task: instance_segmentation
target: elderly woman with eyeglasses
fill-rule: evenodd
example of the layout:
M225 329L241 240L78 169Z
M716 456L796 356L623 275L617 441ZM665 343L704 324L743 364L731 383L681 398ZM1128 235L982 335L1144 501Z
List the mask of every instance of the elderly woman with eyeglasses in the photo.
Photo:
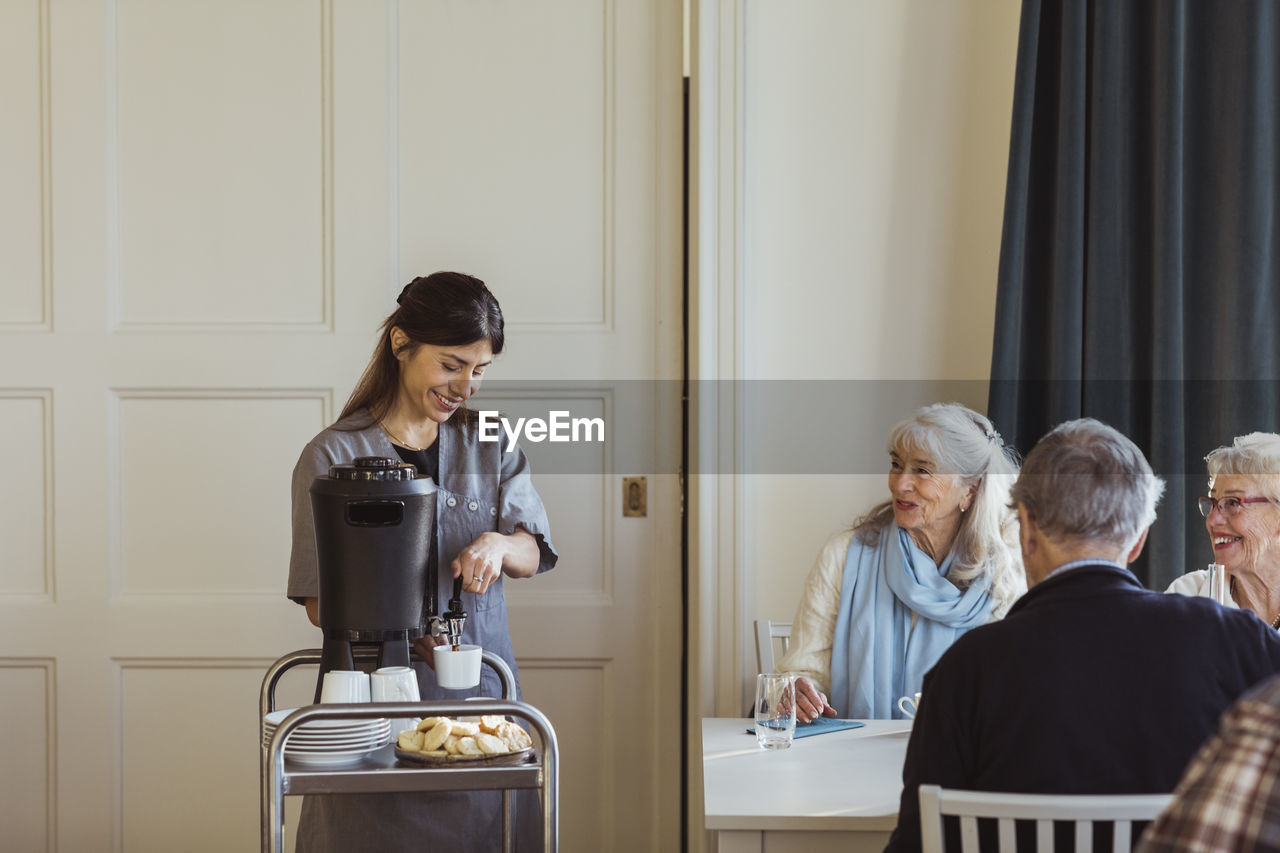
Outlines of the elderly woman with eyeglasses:
M1280 434L1256 432L1235 438L1231 446L1219 447L1207 455L1209 495L1197 501L1211 540L1215 563L1225 565L1230 600L1238 607L1251 610L1274 627L1280 628ZM1210 595L1208 570L1192 571L1175 580L1166 591L1191 595Z

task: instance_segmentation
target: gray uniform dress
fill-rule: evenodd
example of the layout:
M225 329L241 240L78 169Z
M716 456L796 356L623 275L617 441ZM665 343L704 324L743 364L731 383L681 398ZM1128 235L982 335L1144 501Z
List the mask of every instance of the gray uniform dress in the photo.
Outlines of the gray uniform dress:
M463 419L468 413L461 410L440 427L438 441L440 472L437 495L438 600L444 608L452 594L451 563L460 551L486 531L510 534L519 527L535 535L540 553L538 573L551 569L557 560L544 507L531 482L529 465L523 451L505 452L506 442L479 442L477 430ZM305 797L298 829L297 851L397 851L401 850L496 851L501 849L501 793L496 791L427 794L331 795ZM321 432L305 447L294 470L292 482L293 539L287 595L298 602L319 595L314 526L308 489L315 477L327 474L330 465L347 463L359 456L399 457L384 431L365 414L359 413ZM504 586L501 577L482 595L463 592L463 608L469 613L462 642L474 643L499 655L517 673L507 622ZM501 697L501 684L492 669L484 666L479 687L468 690L447 690L436 685L432 669L421 663L416 665L423 699L475 696ZM517 850L540 850L541 832L536 792L522 791L517 797Z

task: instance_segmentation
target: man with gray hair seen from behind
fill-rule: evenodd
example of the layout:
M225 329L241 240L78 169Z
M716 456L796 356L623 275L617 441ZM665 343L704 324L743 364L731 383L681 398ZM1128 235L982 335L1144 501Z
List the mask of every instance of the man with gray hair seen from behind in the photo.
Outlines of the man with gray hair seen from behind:
M1135 445L1118 431L1091 418L1058 425L1030 451L1010 495L1020 522L1020 544L1029 589L1001 620L962 635L926 676L903 770L904 785L898 823L887 850L920 850L918 788L922 783L967 790L1056 794L1170 793L1199 746L1214 732L1219 715L1251 686L1280 671L1280 635L1250 612L1222 607L1208 598L1167 595L1145 589L1126 567L1140 555L1164 485ZM982 847L994 849L994 831ZM949 831L947 848L959 849Z

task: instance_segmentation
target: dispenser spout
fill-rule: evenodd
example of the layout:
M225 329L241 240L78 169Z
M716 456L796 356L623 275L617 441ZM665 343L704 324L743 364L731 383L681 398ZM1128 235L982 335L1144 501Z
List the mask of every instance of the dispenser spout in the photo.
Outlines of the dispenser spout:
M431 633L433 637L445 636L450 646L455 650L459 650L462 640L462 636L468 614L462 607L461 595L462 591L462 581L460 577L454 579L453 588L453 594L449 602L449 610L441 617L431 616Z

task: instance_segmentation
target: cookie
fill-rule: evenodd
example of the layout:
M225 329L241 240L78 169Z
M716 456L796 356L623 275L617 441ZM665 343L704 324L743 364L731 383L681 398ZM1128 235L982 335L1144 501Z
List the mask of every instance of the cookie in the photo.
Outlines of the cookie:
M424 733L414 730L400 732L398 736L398 745L401 750L416 752L421 751L424 735Z
M439 749L446 741L452 733L452 723L446 718L439 718L437 724L428 731L424 736L421 747L422 750L432 750Z
M475 736L475 742L483 753L487 755L494 755L505 754L509 752L507 745L502 739L492 734L482 733Z

